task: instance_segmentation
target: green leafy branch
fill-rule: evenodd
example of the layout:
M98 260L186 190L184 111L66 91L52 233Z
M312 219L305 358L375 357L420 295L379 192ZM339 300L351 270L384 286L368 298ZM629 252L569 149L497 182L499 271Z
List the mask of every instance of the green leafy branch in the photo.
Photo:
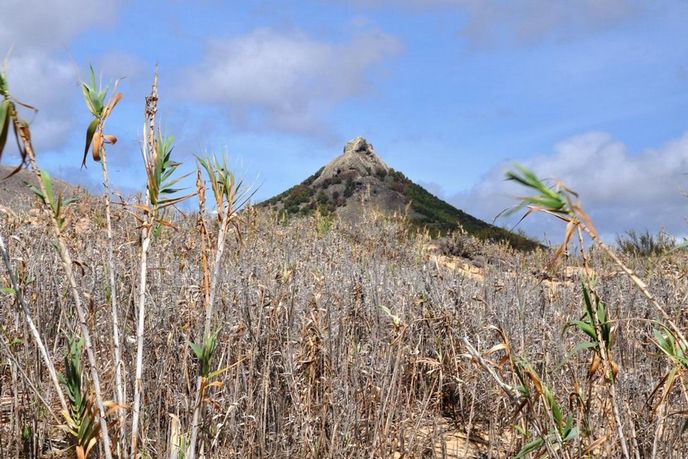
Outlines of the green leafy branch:
M172 160L171 155L173 150L174 136L164 136L159 131L158 133L153 154L147 154L148 150L144 148L144 159L147 177L147 181L148 199L151 206L155 209L160 209L178 204L194 195L194 192L181 196L174 195L185 188L174 188L178 183L191 174L185 174L176 178L174 175L181 163Z
M89 149L92 145L92 156L95 161L100 161L104 152L104 143L115 144L118 139L113 135L107 135L103 134L103 129L106 121L114 108L124 95L116 91L117 84L115 84L114 93L107 103L106 100L109 90L109 86L101 87L97 84L94 70L91 65L90 72L89 83L82 82L81 86L83 97L89 111L92 115L93 119L89 124L87 129L85 147L82 162L82 167L86 167L86 161Z
M249 192L242 180L238 180L228 166L226 156L219 160L215 155L205 158L197 156L197 160L200 165L205 171L210 183L214 198L216 202L218 217L221 221L224 214L231 220L238 210L248 202L255 192ZM239 228L235 228L238 232Z
M587 285L582 284L584 304L584 313L583 318L569 322L564 328L564 331L573 327L588 336L590 340L581 342L568 352L565 358L566 360L573 355L588 349L593 351L593 358L588 371L589 377L595 374L599 368L605 356L608 359L612 375L607 375L608 378L615 378L618 371L618 366L612 359L610 353L612 347L615 341L614 327L609 319L605 304L599 298L594 292L591 292ZM599 346L603 344L606 352L604 357Z
M93 395L85 390L84 386L83 367L81 362L84 345L84 338L69 338L65 360L65 373L59 376L60 381L64 388L69 402L69 409L62 412L65 422L61 427L73 439L76 457L80 459L88 457L90 451L97 443L101 435L101 425L97 422L98 412ZM104 402L110 412L121 407L111 402Z
M202 381L201 390L201 400L205 401L207 399L205 394L208 387L221 387L224 385L219 381L210 381L214 378L226 371L226 368L211 371L212 360L218 344L219 329L213 334L205 338L202 343L197 344L192 342L188 343L195 356L199 363L199 375Z
M542 382L537 374L525 360L520 360L516 366L516 372L521 384L518 389L524 396L529 397L532 393L528 386L531 382L536 392L541 398L547 409L554 428L545 433L538 435L523 446L515 458L523 458L528 454L544 448L551 449L559 449L579 438L579 429L574 424L574 418L570 413L565 415L552 390ZM517 431L525 437L529 432L517 425Z
M659 383L652 392L649 399L652 399L661 386L663 388L662 393L656 407L659 407L666 400L674 386L685 374L688 369L688 346L675 337L672 330L662 324L661 328L654 328L653 333L654 341L658 348L666 355L673 365L670 371L661 379ZM686 421L686 428L688 428L688 421Z

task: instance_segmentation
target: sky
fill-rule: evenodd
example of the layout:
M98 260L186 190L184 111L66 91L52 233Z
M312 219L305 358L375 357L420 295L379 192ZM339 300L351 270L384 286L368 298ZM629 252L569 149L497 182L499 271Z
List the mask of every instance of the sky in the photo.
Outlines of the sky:
M103 83L117 81L124 96L105 129L120 139L108 152L113 185L126 193L143 189L145 181L140 152L143 106L156 66L159 70L160 126L176 138L175 155L186 171L194 171L194 154L226 154L235 170L256 188L255 200L265 199L297 183L340 154L346 141L364 135L384 161L447 201L490 223L524 191L504 179L504 172L519 162L545 178L563 181L580 194L583 206L606 238L630 229L688 234L688 50L688 2L680 0L259 0L247 1L3 0L0 10L0 55L5 55L10 88L16 98L39 108L37 115L28 113L40 164L59 177L97 189L101 170L94 164L80 171L84 134L89 118L78 88L92 63ZM559 239L562 227L540 215L521 224L526 233L546 241ZM499 219L495 223L509 227L513 221Z

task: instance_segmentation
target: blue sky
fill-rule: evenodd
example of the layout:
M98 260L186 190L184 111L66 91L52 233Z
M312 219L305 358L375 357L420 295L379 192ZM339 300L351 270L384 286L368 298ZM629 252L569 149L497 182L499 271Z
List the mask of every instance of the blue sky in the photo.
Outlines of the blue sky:
M298 182L340 153L345 141L363 134L386 162L445 199L489 222L519 192L503 182L503 170L515 161L529 165L544 176L564 179L579 191L602 232L611 234L628 229L668 230L686 235L688 172L688 3L678 0L396 0L318 0L227 2L205 1L4 0L0 17L0 51L13 47L7 66L14 95L41 108L32 125L42 165L63 178L86 184L99 183L99 167L78 171L87 112L81 103L78 82L92 62L105 81L121 77L124 96L107 128L121 139L109 152L114 183L125 191L141 189L143 177L138 146L143 104L156 63L160 66L161 125L178 139L176 153L191 171L194 153L227 153L238 171L260 186L256 198L266 198ZM523 227L537 237L556 232L553 226L537 220Z

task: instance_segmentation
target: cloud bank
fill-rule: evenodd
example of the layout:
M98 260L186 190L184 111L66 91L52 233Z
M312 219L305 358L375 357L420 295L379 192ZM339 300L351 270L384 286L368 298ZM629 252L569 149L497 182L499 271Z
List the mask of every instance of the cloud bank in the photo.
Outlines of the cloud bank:
M688 133L660 147L634 154L620 141L605 133L591 132L568 139L556 145L550 154L535 156L521 162L542 177L562 180L581 196L583 208L590 214L599 232L612 239L614 235L629 229L657 231L663 229L677 235L688 235L688 199L683 193L688 190ZM450 200L457 206L475 215L490 221L503 209L513 206L516 201L515 197L524 194L525 190L511 182L504 181L504 174L513 164L503 163L495 167L468 192L456 195ZM556 239L562 230L561 225L544 215L529 218L524 227L533 236L540 236L544 233ZM514 219L507 221L499 220L498 223L512 224Z

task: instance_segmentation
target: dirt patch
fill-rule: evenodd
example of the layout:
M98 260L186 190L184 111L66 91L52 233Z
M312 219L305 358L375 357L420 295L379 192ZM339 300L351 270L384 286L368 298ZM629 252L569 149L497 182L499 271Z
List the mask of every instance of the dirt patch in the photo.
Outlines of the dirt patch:
M469 437L463 432L459 430L448 420L444 418L438 418L434 425L427 425L420 428L408 436L409 451L394 453L393 458L398 459L416 457L428 457L452 459L465 458L480 458L485 456L489 449L488 442L477 435Z

